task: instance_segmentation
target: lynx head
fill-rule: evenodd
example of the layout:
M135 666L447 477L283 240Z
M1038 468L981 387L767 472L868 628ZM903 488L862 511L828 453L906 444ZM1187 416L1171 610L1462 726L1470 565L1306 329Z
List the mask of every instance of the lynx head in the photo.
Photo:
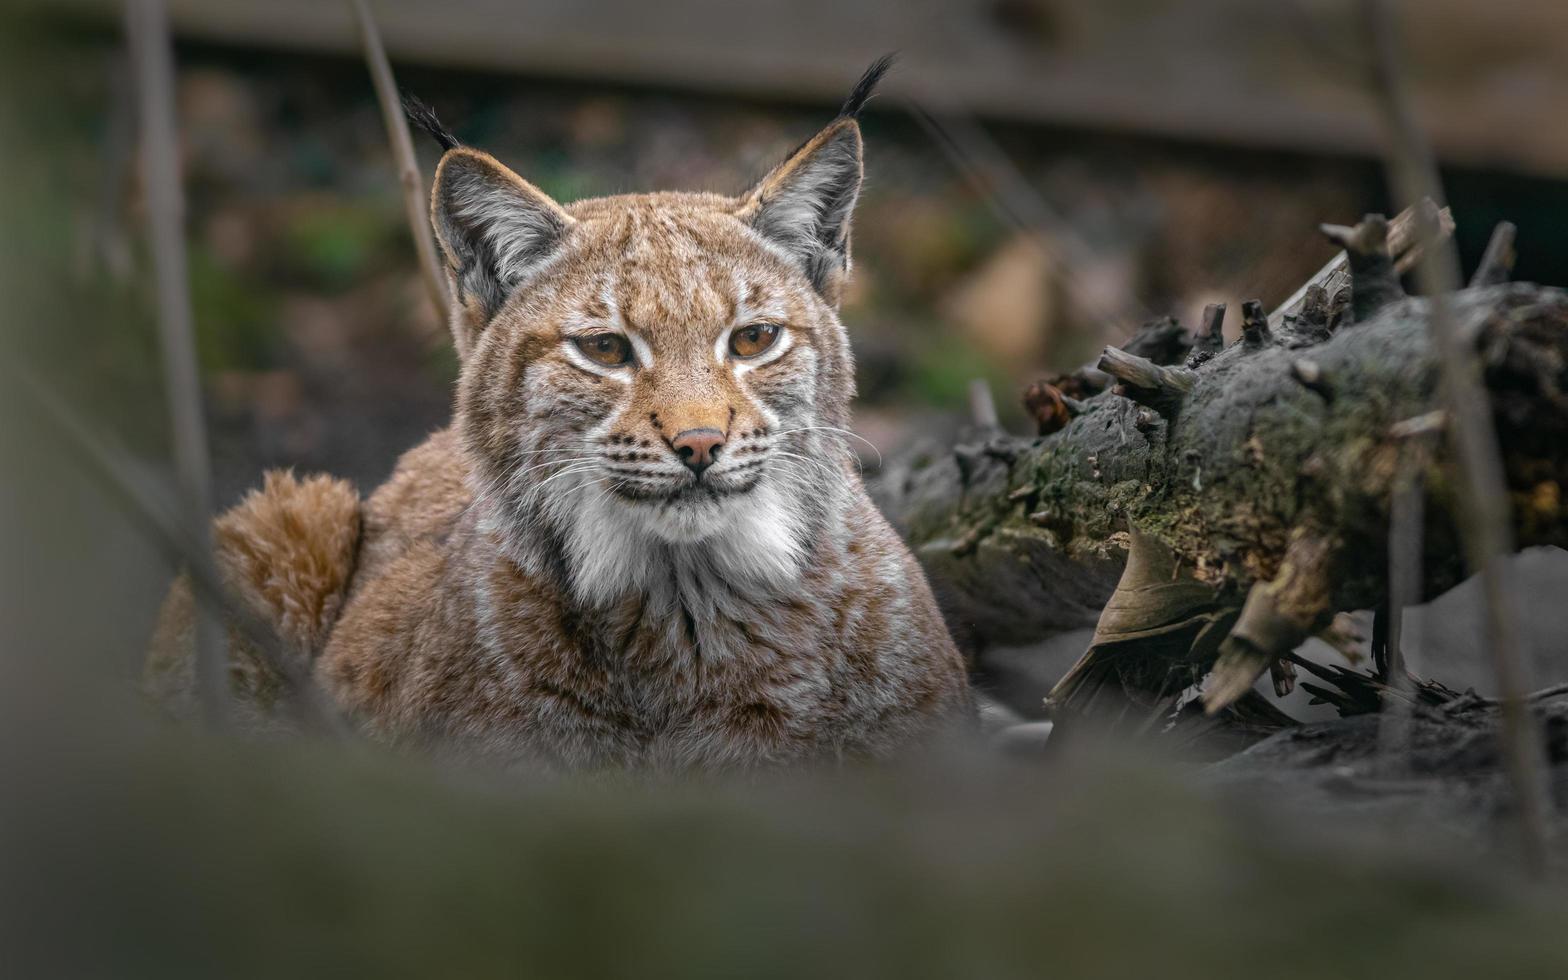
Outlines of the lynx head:
M589 598L611 598L647 572L669 575L670 564L649 560L650 549L746 582L785 585L854 476L842 436L853 391L852 355L836 310L850 262L850 220L862 180L862 142L856 116L888 64L883 58L865 74L839 116L743 194L653 193L558 203L485 153L457 145L432 119L414 115L448 148L435 173L432 213L455 301L452 328L462 359L456 417L478 481L477 494L521 551L556 549L577 591Z

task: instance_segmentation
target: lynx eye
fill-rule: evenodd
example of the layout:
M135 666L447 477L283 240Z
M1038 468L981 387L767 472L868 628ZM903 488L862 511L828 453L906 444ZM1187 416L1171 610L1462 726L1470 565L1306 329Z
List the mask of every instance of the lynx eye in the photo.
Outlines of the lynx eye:
M731 353L740 358L754 358L767 350L778 340L781 330L777 324L765 323L756 323L733 331L729 343Z
M598 333L572 339L576 346L584 355L597 364L607 367L623 366L630 362L632 353L631 345L625 336L614 333Z

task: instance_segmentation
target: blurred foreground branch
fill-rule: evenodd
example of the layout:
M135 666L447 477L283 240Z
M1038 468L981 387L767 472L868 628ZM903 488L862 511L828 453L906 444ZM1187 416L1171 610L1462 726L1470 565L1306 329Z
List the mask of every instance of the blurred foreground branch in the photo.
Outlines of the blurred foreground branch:
M195 345L184 234L184 203L181 189L178 134L176 125L172 44L163 0L127 0L125 26L132 57L140 126L141 161L158 308L158 326L174 453L190 550L210 565L212 548L209 521L211 513L210 468ZM224 628L212 596L203 596L196 611L196 679L199 698L209 724L223 724L227 703L227 653Z
M1491 403L1474 349L1462 342L1448 297L1461 283L1457 256L1450 243L1437 243L1414 268L1417 281L1429 298L1427 317L1441 375L1440 393L1451 422L1452 460L1460 506L1459 525L1468 567L1479 576L1485 605L1486 643L1495 665L1501 701L1504 756L1516 796L1523 855L1527 866L1541 868L1546 852L1547 803L1540 735L1524 701L1530 685L1518 645L1518 632L1501 561L1514 547L1510 502ZM1389 179L1394 197L1412 201L1441 197L1440 180L1432 153L1417 123L1400 56L1392 15L1386 0L1363 0L1377 100L1389 133ZM1497 274L1490 268L1484 270L1483 282ZM1512 250L1506 241L1498 250Z
M126 454L104 440L26 366L12 361L0 361L0 373L6 391L21 396L40 421L58 436L57 444L96 482L173 565L187 570L199 609L210 609L219 619L220 654L227 651L227 623L273 671L288 682L295 713L306 729L318 734L345 735L349 729L311 676L283 651L274 628L233 598L215 563L207 521L191 522L182 506L173 506L137 469ZM228 670L224 671L218 693L229 703Z

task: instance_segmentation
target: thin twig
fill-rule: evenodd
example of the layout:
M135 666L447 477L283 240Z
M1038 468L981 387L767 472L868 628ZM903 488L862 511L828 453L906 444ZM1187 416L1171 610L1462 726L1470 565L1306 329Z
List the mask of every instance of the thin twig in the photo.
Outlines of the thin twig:
M195 550L210 556L210 467L197 362L184 235L184 207L179 170L178 137L175 118L173 51L163 0L127 0L125 25L133 64L140 126L142 172L157 297L159 334L175 462L189 534ZM227 640L216 605L205 598L197 604L195 625L197 690L208 723L223 725L227 706Z
M1392 690L1394 697L1384 700L1379 723L1380 770L1390 779L1405 774L1411 709L1414 703L1412 678L1404 657L1406 610L1420 601L1425 503L1423 473L1431 454L1427 439L1416 438L1401 446L1401 455L1391 494L1388 551L1388 593L1385 610L1386 628L1383 639L1386 646L1383 683Z
M366 0L350 0L358 25L362 45L397 166L404 205L416 249L422 277L436 314L442 324L450 326L450 301L446 279L438 256L431 226L427 192L413 147L411 135L391 67L378 30Z
M224 586L207 540L194 538L191 523L130 460L129 455L94 432L36 373L15 359L0 359L0 391L23 395L40 420L58 436L55 443L71 456L113 499L173 566L186 568L198 607L212 608L239 631L263 660L289 682L302 722L315 733L342 736L350 729L312 678L283 649L274 630L233 597Z
M1501 699L1503 753L1516 799L1523 859L1531 870L1543 869L1547 847L1547 807L1539 733L1526 701L1528 682L1504 578L1506 556L1514 550L1510 506L1488 392L1482 382L1478 360L1459 337L1448 295L1460 287L1459 263L1451 242L1435 242L1414 272L1428 298L1429 324L1440 365L1442 396L1446 403L1462 512L1461 529L1469 567L1479 576L1485 604L1488 645L1492 651ZM1414 202L1428 196L1441 201L1440 181L1432 153L1418 126L1401 64L1392 16L1387 0L1363 0L1362 8L1373 57L1374 92L1389 132L1389 179L1393 196Z

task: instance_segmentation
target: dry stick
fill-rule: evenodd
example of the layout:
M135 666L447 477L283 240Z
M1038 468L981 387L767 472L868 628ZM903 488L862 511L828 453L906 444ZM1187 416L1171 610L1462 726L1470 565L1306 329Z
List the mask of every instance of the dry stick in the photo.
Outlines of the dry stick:
M158 324L175 462L189 534L195 550L210 557L210 468L195 345L184 236L184 207L179 174L178 137L175 119L173 52L163 0L127 0L125 25L133 64L141 137L141 161L158 308ZM197 603L195 626L197 691L207 722L222 725L226 716L228 679L226 638L219 611L209 598Z
M345 735L350 730L312 678L284 653L273 630L240 603L224 587L209 544L192 538L191 522L182 519L179 507L171 507L161 492L140 474L125 452L102 439L26 365L0 359L0 374L6 392L19 393L31 402L41 420L55 430L59 444L102 486L173 564L187 569L198 604L216 608L240 631L264 660L291 683L303 723L320 734Z
M1423 546L1424 496L1423 473L1430 460L1429 440L1419 435L1408 440L1401 450L1390 502L1386 648L1386 678L1393 696L1384 700L1379 729L1379 767L1387 779L1405 774L1410 715L1414 705L1412 680L1403 655L1404 611L1420 601L1421 571Z
M450 329L450 302L446 282L434 240L425 186L414 151L410 132L386 52L366 0L350 0L357 20L362 45L398 169L404 204L416 248L422 277L439 321Z
M1540 738L1525 697L1529 682L1518 650L1516 626L1507 598L1503 562L1513 549L1510 506L1488 393L1481 381L1478 360L1460 338L1448 298L1460 283L1457 257L1450 242L1435 242L1414 271L1428 299L1429 324L1440 365L1442 395L1448 412L1461 510L1461 529L1469 567L1479 576L1485 603L1488 644L1492 650L1501 700L1503 754L1516 799L1523 858L1531 870L1543 869L1547 851L1547 818ZM1436 164L1417 124L1399 60L1392 16L1385 0L1363 0L1362 9L1373 55L1374 90L1390 136L1390 185L1395 196L1414 201L1441 195Z
M921 104L911 100L906 108L954 165L980 191L999 218L1025 235L1051 263L1052 270L1082 310L1101 322L1100 326L1126 337L1136 325L1152 318L1151 313L1133 300L1116 307L1086 293L1071 272L1087 267L1096 259L1071 225L1051 208L1002 150L974 120L947 111L940 120Z
M1151 360L1115 347L1107 347L1096 364L1097 368L1121 382L1121 387L1128 398L1154 409L1169 418L1174 416L1182 401L1196 384L1197 374L1192 370L1181 366L1156 364Z

